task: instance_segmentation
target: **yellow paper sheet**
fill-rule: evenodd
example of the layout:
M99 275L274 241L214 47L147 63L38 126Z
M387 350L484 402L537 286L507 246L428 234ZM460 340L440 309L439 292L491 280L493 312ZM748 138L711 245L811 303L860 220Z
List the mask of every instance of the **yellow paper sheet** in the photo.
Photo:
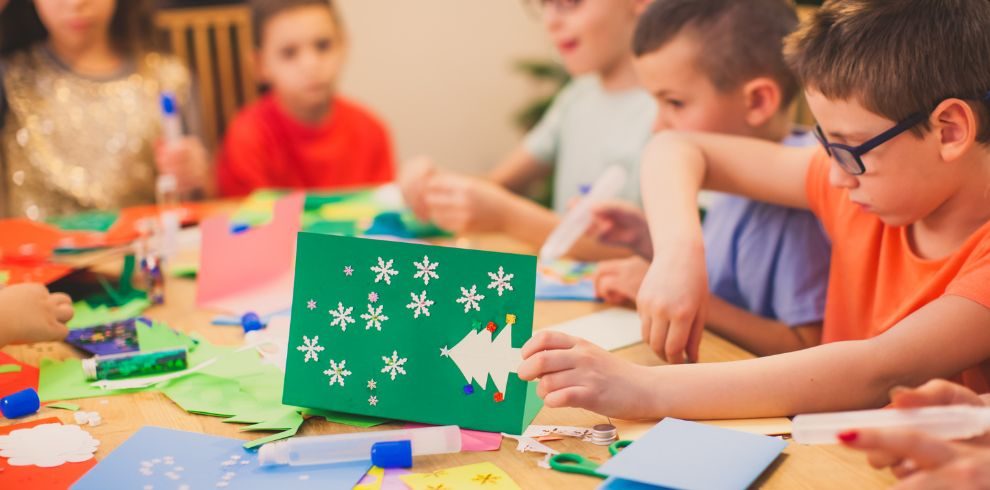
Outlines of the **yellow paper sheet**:
M718 427L757 434L772 436L791 434L791 420L785 417L777 417L775 418L745 419L715 420L705 420L697 422ZM655 426L660 421L626 421L613 419L613 423L618 430L619 439L635 440Z
M379 490L382 488L385 469L376 466L372 466L366 475L365 479L373 478L372 482L357 485L353 487L353 490Z
M493 464L488 462L451 468L428 473L413 474L400 476L401 480L413 490L479 489L502 490L519 490L520 488L505 472Z

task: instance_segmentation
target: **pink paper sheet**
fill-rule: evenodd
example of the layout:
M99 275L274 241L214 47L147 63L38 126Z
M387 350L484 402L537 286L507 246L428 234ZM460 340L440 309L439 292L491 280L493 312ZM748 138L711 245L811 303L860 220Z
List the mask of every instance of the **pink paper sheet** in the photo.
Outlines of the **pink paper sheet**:
M485 432L465 429L461 429L462 448L462 452L473 452L496 451L500 449L502 438L500 433ZM427 427L427 425L419 424L407 424L404 428L414 428Z
M202 240L197 289L197 306L239 314L254 312L261 316L286 309L291 306L296 236L300 228L301 215L305 198L304 193L295 193L279 200L275 206L273 219L269 224L249 229L236 235L231 232L231 224L228 217L222 216L211 218L201 223Z

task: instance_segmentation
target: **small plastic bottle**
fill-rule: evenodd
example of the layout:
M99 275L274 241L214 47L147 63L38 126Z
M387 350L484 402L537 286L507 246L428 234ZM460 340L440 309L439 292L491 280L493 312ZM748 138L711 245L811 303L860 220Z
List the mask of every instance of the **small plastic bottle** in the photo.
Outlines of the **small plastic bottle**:
M412 456L453 453L461 451L461 438L460 429L456 426L440 426L409 429L321 436L298 437L263 445L259 450L258 457L261 465L288 465L297 466L316 465L362 461L371 459L372 449L377 443L401 441L409 441Z
M806 444L835 444L839 443L838 434L849 430L862 429L908 429L917 430L944 440L958 440L972 438L986 433L990 427L990 408L960 405L918 408L914 409L890 409L799 415L793 419L792 436L795 442Z

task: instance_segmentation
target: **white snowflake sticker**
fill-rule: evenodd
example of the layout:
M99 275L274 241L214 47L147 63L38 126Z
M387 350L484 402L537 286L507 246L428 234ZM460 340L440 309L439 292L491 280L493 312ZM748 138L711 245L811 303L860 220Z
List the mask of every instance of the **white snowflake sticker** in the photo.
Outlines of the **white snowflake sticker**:
M342 360L339 364L332 360L330 360L330 368L322 373L330 377L329 384L332 388L333 384L338 384L343 387L344 385L345 377L351 375L351 371L347 370L345 366L346 364L346 360Z
M307 308L312 311L313 310L317 308L317 303L314 299L310 299L307 303Z
M371 266L371 270L376 273L375 284L383 280L388 286L390 283L391 277L397 275L399 272L392 268L395 259L391 259L386 262L380 257L378 257L378 266Z
M440 263L434 262L430 262L429 257L425 255L422 262L413 262L418 271L414 276L414 279L423 279L424 285L428 285L431 278L434 279L439 279L436 269Z
M306 336L303 336L303 345L297 346L297 350L305 353L304 363L308 363L310 359L318 362L318 353L323 351L326 349L318 344L319 337L317 335L311 339Z
M382 324L390 318L382 313L384 305L374 306L369 304L367 313L361 315L360 317L367 322L366 325L366 331L372 328L376 328L380 332Z
M502 266L499 266L497 274L490 272L488 274L492 281L488 286L488 289L497 289L498 294L501 298L504 290L513 291L513 288L510 282L514 277L514 274L506 274Z
M407 362L407 358L399 358L396 350L393 353L391 357L386 356L382 356L383 361L385 362L385 366L381 371L381 373L390 374L391 380L395 380L397 374L407 374L403 366Z
M346 331L347 325L352 324L357 322L350 316L353 311L353 307L346 308L339 301L337 310L330 310L329 312L334 318L331 323L331 327L340 326L342 331Z
M418 296L414 293L410 293L412 300L412 302L406 305L407 309L415 309L414 318L418 318L422 314L428 317L430 316L429 306L434 305L434 301L427 299L426 295L426 291L424 291Z
M370 396L368 401L370 406L377 406L378 401L377 396L371 395L373 396Z
M459 304L464 304L464 313L468 313L472 308L476 311L480 311L480 301L484 299L485 295L478 294L476 285L473 285L470 290L469 290L461 286L462 297L455 301Z

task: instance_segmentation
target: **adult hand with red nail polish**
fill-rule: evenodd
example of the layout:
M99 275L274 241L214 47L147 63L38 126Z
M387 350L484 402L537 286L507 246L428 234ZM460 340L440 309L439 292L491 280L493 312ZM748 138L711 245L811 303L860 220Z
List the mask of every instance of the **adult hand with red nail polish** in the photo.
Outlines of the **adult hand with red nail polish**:
M899 429L863 429L844 432L838 436L843 445L865 452L871 465L878 469L889 468L900 481L895 488L971 488L990 489L990 436L985 435L965 442L944 441L918 431ZM986 406L986 400L967 388L942 380L933 380L916 389L898 388L891 391L891 408L913 408L938 405L963 405Z

